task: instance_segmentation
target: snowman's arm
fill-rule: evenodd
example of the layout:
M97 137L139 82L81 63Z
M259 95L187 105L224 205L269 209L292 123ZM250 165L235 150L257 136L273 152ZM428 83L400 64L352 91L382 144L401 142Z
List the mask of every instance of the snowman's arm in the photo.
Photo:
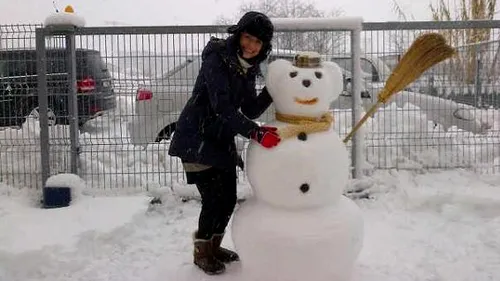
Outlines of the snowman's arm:
M255 119L259 117L266 111L273 101L273 100L268 92L266 87L264 87L258 96L255 89L255 82L251 83L252 87L249 91L249 95L247 95L241 106L241 110L247 117L251 119Z
M230 130L235 134L239 134L247 138L251 137L252 132L259 128L258 124L248 118L236 108L236 105L231 102L231 96L233 89L231 89L229 78L233 75L230 75L228 67L222 60L218 54L214 53L206 57L202 64L200 71L201 75L203 75L209 98L210 104L220 122L220 124Z

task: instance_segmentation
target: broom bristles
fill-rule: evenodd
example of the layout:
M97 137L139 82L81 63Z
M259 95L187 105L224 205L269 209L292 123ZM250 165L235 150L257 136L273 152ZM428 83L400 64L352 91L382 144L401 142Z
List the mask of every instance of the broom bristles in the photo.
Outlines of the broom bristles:
M455 51L453 48L446 44L446 39L441 34L435 33L428 33L418 37L406 52L387 80L384 88L378 95L379 101L385 103L393 94L402 90L409 84L413 82L427 70L436 64L454 55Z
M431 67L455 55L456 51L446 43L446 40L443 35L436 33L428 33L419 36L405 53L392 72L378 96L378 101L353 128L344 140L344 144L348 141L367 119L367 118L375 113L381 103L386 103L388 99L414 81L419 77L427 70Z

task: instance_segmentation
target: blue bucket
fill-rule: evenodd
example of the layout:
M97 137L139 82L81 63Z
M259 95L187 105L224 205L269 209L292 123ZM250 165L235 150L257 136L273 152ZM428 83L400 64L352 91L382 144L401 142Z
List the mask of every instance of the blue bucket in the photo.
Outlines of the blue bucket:
M71 199L71 188L67 187L44 187L43 190L43 208L57 208L66 207L70 205Z

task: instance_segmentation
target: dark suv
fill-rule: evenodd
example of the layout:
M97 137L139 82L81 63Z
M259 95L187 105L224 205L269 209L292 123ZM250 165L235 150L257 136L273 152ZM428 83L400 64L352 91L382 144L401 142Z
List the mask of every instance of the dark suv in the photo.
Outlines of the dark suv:
M20 126L31 113L38 113L38 91L36 49L17 49L15 50L0 50L0 126ZM76 56L77 93L79 124L81 125L90 119L116 107L116 101L111 76L98 51L87 49L76 49ZM69 124L68 111L68 90L69 86L67 72L67 58L65 49L48 49L46 53L47 71L47 88L49 108L49 124Z

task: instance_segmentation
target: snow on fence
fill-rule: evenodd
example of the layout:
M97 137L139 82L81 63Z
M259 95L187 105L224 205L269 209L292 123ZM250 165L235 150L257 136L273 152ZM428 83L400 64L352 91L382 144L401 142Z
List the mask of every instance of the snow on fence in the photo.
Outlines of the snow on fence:
M127 190L134 191L165 186L174 186L185 181L179 159L168 156L168 138L179 112L189 96L200 65L200 52L211 36L226 37L225 26L111 27L84 27L69 31L75 38L68 40L68 31L56 33L40 26L10 25L0 27L0 182L20 187L39 188L45 176L65 172L75 172L87 181L89 187L110 192ZM297 50L313 50L322 53L325 59L337 62L344 69L344 94L331 105L335 117L335 128L343 137L350 131L352 124L353 95L361 104L356 109L364 113L376 100L376 96L402 53L420 33L431 31L443 33L459 51L458 56L431 69L377 112L365 125L360 136L359 158L352 163L357 164L359 176L373 169L437 169L464 168L483 173L495 173L499 171L500 142L497 110L500 106L499 84L498 40L500 21L363 23L360 38L360 72L361 84L358 90L352 86L352 21L338 21L338 28L329 28L326 20L320 24L288 19L277 23L278 30L273 43L274 49L269 61L279 58L291 59ZM44 84L39 86L40 50L38 42L44 42L47 66ZM72 78L77 87L76 114L71 109L71 100L67 84ZM246 139L237 138L238 147L244 159ZM272 108L257 121L265 122L274 117ZM52 57L50 49L68 50L75 46L75 53L63 51ZM81 59L79 50L93 50L87 59ZM67 65L75 65L75 78L67 74ZM46 104L40 99L39 92L46 92ZM102 94L109 91L107 82L112 89L112 95ZM471 31L482 35L470 38ZM260 89L263 85L262 78L256 86ZM352 141L346 147L352 152ZM265 75L266 63L261 67ZM48 124L48 133L42 130ZM36 40L36 27L40 37Z

